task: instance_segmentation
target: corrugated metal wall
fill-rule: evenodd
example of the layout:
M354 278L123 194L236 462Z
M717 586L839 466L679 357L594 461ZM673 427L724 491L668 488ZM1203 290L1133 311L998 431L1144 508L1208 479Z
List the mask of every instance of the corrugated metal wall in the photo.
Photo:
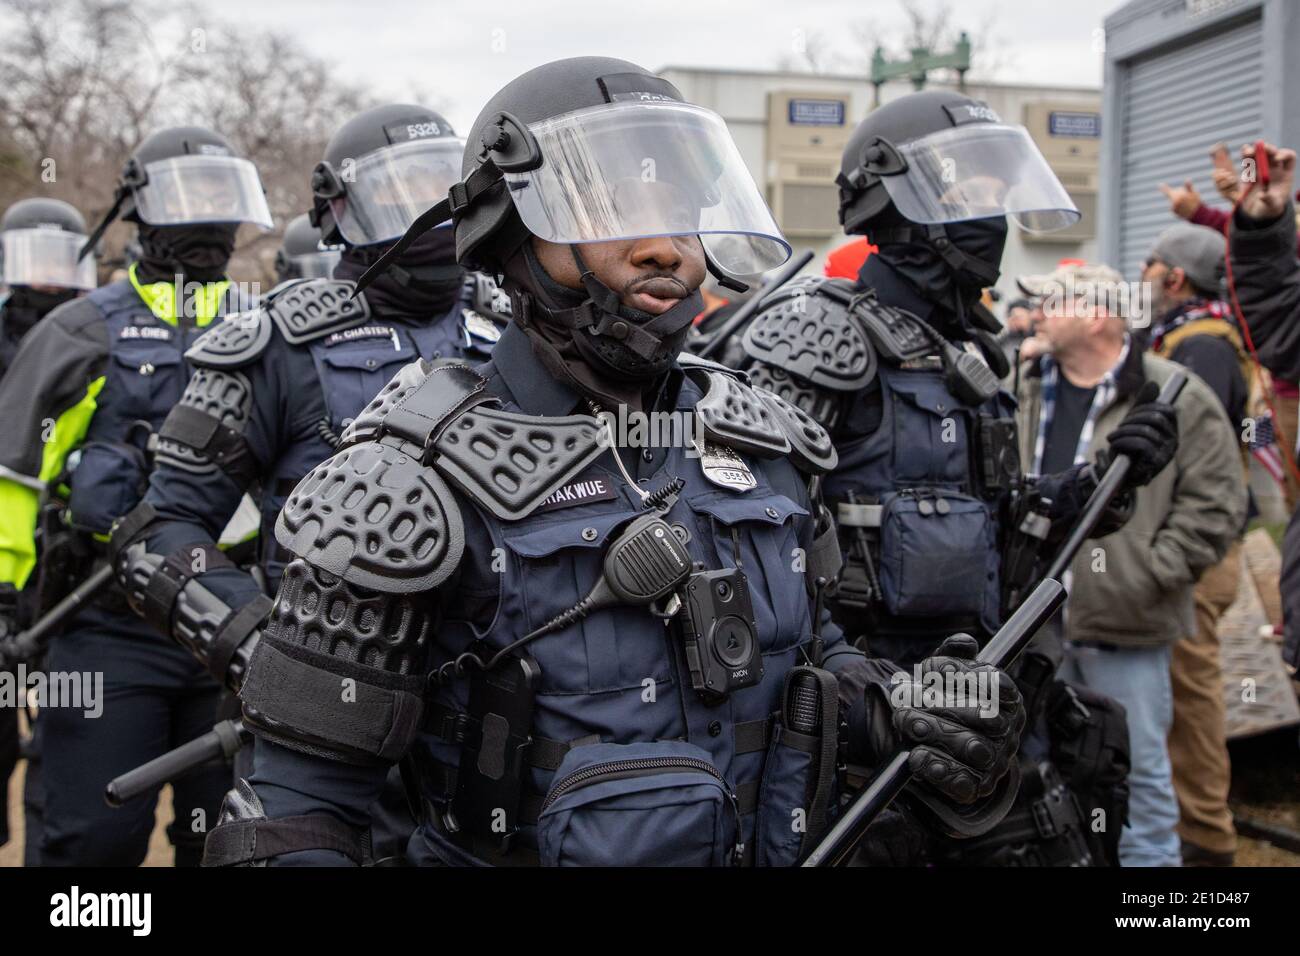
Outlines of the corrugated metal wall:
M1177 48L1134 59L1128 72L1122 132L1119 261L1110 264L1134 280L1158 232L1175 221L1157 184L1179 185L1190 177L1206 204L1224 206L1211 180L1208 149L1218 141L1227 143L1237 162L1239 145L1262 135L1261 74L1262 30L1258 18Z

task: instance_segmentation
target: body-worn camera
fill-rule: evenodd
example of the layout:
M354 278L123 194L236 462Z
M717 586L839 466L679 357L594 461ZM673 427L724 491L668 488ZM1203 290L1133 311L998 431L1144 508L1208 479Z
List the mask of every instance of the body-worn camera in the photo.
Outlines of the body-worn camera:
M739 567L715 571L694 571L682 590L683 606L678 616L694 690L708 703L721 703L731 691L757 684L764 674L757 633L757 627L746 576Z

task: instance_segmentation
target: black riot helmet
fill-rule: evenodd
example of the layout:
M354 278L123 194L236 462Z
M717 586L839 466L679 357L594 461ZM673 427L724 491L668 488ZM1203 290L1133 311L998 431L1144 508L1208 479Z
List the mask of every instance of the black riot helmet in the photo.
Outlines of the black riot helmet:
M575 57L539 66L510 82L488 102L474 123L465 146L460 181L452 186L446 201L419 217L407 239L451 218L455 225L457 258L465 266L496 273L529 235L568 245L654 235L700 235L713 268L726 274L753 275L782 264L790 250L765 206L720 116L686 102L673 85L634 63L605 57Z
M9 207L0 219L0 232L22 229L42 228L59 230L69 233L86 235L86 226L84 218L76 208L62 200L40 197L22 199Z
M10 286L43 286L84 290L95 288L96 274L94 256L78 259L80 250L87 239L87 228L81 213L68 203L52 198L35 197L22 200L9 207L0 220L0 283Z
M864 263L859 280L868 286L879 278L870 275L887 266L905 279L918 296L941 308L932 318L947 336L964 336L972 325L991 330L999 326L979 305L980 291L998 281L1009 218L1031 231L1046 232L1066 227L1080 218L1076 208L1023 126L1005 124L989 106L955 91L925 91L904 96L873 111L854 131L844 152L839 176L840 220L848 234L867 234L880 251Z
M464 146L446 119L426 107L406 104L388 104L363 111L340 127L328 141L323 160L313 170L311 184L313 195L312 223L319 227L324 243L357 247L388 243L401 236L418 216L442 199L457 178Z
M225 137L204 127L173 127L153 132L137 147L124 166L112 206L87 244L87 250L118 216L141 224L142 228L218 224L232 226L249 222L267 231L273 226L263 187L254 164L241 157Z
M1009 215L1030 231L1048 232L1068 226L1080 218L1076 208L1023 126L1005 124L989 106L955 91L926 91L906 95L873 111L857 126L846 147L837 181L840 191L839 218L847 234L864 234L866 225L892 204L904 220L923 225L935 225Z
M302 214L290 221L283 236L281 248L277 251L275 265L279 282L293 278L309 278L330 277L340 257L340 248L323 246L320 230L312 224L308 214Z
M576 57L539 66L510 82L488 102L472 126L465 148L460 181L451 186L447 199L420 217L389 254L394 257L419 234L449 219L454 223L457 260L464 266L503 275L512 296L524 296L515 314L522 325L532 318L569 331L582 351L606 346L604 374L641 375L669 361L700 305L696 294L662 315L634 314L585 267L580 250L581 244L657 236L699 236L712 274L734 287L745 288L733 277L760 273L783 263L790 252L720 116L686 102L673 85L632 62L602 57ZM528 246L530 235L571 248L586 293L574 304L546 301L544 276L529 284L507 265ZM384 258L370 272L372 276L386 266Z

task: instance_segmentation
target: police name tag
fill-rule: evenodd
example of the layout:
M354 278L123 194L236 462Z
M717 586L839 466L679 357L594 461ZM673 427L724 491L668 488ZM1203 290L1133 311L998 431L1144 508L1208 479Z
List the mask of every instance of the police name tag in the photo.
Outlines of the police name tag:
M727 489L745 492L750 490L756 486L756 479L743 459L731 449L712 441L696 439L694 444L700 456L701 467L707 479L714 484Z
M393 340L394 350L398 350L400 346L395 329L389 326L367 325L343 330L332 334L325 339L325 347L331 347L342 343L373 338L388 338Z
M119 341L126 340L146 340L171 341L173 336L170 329L156 326L138 326L133 325L123 327L119 334Z
M585 504L596 501L612 500L616 497L616 493L603 478L597 478L572 482L561 487L545 499L538 510L542 512Z

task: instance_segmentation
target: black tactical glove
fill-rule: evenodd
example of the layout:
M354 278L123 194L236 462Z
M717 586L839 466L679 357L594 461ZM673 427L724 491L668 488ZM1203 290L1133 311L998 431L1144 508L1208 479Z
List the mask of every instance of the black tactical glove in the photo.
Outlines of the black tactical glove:
M1012 678L989 664L974 663L979 644L970 635L960 634L946 638L933 655L920 663L920 686L909 676L900 682L868 684L866 694L870 711L869 746L875 760L882 761L901 748L911 748L910 768L915 783L938 792L948 802L967 806L992 794L1015 760L1025 716L1022 698ZM960 700L958 693L997 693L996 703L987 701L989 712L982 716L979 700ZM957 675L956 682L925 677L930 673ZM928 706L926 695L941 694L938 706Z
M1124 488L1129 489L1145 486L1174 458L1178 445L1177 415L1174 406L1149 400L1143 403L1141 393L1138 402L1116 428L1106 436L1110 451L1106 458L1098 460L1099 478L1116 454L1127 454L1131 463L1123 484ZM1144 387L1144 393L1155 386L1153 382Z

